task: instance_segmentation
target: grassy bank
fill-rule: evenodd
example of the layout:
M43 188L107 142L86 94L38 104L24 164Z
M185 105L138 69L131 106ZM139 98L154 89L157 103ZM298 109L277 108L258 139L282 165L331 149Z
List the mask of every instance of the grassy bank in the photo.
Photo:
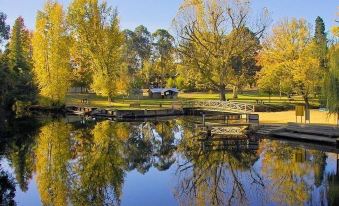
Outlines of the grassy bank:
M295 111L285 111L281 112L261 112L257 113L260 117L260 123L266 124L274 124L279 123L284 124L290 122L296 122ZM334 115L330 116L328 112L324 112L317 110L311 110L310 113L310 123L313 124L318 124L333 125L337 124L336 119L338 118ZM300 122L300 117L298 117L298 122ZM304 117L303 120L304 122Z
M219 94L215 93L180 93L178 98L176 100L168 99L149 99L148 97L134 98L128 98L121 96L115 98L112 102L108 102L106 97L99 96L94 94L69 94L66 99L66 105L82 105L81 100L84 99L88 99L89 103L88 106L109 108L114 107L123 108L121 107L127 108L126 107L130 108L130 104L139 103L141 107L150 108L163 107L167 107L171 106L173 102L181 101L194 100L219 100ZM232 99L231 94L227 95L227 98L233 101L243 102L256 104L258 102L271 105L282 105L299 103L303 103L303 99L298 96L294 96L291 101L287 97L271 96L273 97L263 96L259 95L252 92L253 93L248 93L240 94L237 99ZM310 103L314 106L319 106L318 99L311 99Z
M115 98L113 102L108 102L106 97L102 97L94 94L69 94L66 99L66 105L83 105L87 106L104 108L131 109L152 109L171 108L173 103L180 101L195 100L218 100L219 96L215 93L181 93L177 100L167 99L150 99L146 97L138 99L139 98L130 99L119 97ZM262 100L265 104L278 106L289 105L293 108L292 104L299 103L303 103L302 97L293 96L294 101L289 101L287 97L272 96L271 98L251 93L241 94L238 99L233 101L252 103L256 103L256 100ZM291 110L292 111L274 112L257 112L260 116L260 123L282 123L295 122L295 111ZM322 124L336 124L336 116L329 116L327 112L322 112L318 110L311 110L311 123ZM314 106L319 106L318 99L312 99L310 103ZM87 99L89 103L87 104L82 104L81 99ZM140 107L133 106L133 104L140 104ZM228 98L232 97L228 94Z

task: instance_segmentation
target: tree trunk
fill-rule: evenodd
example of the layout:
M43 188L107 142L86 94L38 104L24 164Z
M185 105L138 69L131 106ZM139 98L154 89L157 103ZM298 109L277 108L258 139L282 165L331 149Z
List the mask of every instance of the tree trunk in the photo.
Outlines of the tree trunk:
M304 94L303 98L305 103L305 110L308 110L310 108L309 105L310 107L309 100L308 96L305 96Z
M309 108L310 110L309 100L308 96L304 95L303 96L305 103L305 124L307 120L310 121L310 113Z
M238 87L237 86L233 86L233 99L237 99L238 97Z
M222 101L226 101L226 92L225 85L221 85L220 88L220 100Z

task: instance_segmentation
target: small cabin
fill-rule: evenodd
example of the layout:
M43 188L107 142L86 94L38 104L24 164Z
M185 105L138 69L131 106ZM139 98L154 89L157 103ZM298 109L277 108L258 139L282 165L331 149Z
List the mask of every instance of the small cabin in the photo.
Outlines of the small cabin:
M152 88L148 90L149 96L150 98L157 99L176 99L179 93L178 89L176 88Z

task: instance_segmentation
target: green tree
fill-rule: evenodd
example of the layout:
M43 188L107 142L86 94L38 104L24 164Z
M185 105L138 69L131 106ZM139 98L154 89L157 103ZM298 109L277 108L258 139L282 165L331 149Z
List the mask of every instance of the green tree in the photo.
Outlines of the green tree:
M152 36L145 26L141 25L136 27L134 31L128 30L124 30L125 37L124 54L124 60L127 65L127 74L130 80L129 89L140 89L142 86L147 87L149 86L150 72L152 72L152 67L150 67L150 58L152 54L152 40L153 42Z
M314 40L317 46L317 54L320 62L320 66L323 68L325 68L327 63L327 49L328 51L327 45L328 39L327 41L327 36L325 32L325 26L324 22L322 18L318 16L315 21L315 31Z
M249 44L252 46L245 50L237 56L234 56L231 61L231 66L232 68L230 72L230 83L233 87L233 98L238 98L238 92L242 90L245 85L249 84L253 84L256 72L260 69L256 64L257 63L256 59L258 52L261 48L259 39L249 28L245 27L246 28L240 28L239 32L233 32L230 34L232 37L233 34L240 35L244 38L242 42L244 45L237 45L242 48L246 48L245 44Z
M158 87L164 87L166 84L166 78L175 76L174 54L174 38L167 30L163 29L159 29L152 34L152 35L154 39L154 52L153 56L155 64L155 81Z
M320 44L325 44L327 43L327 39L325 31L325 26L324 22L322 18L318 16L315 21L315 33L314 37L316 42Z
M10 69L9 66L8 54L8 50L7 49L4 53L0 54L0 83L1 81L0 88L0 107L9 107L13 103L13 99L11 95L11 93L13 90L15 85L15 81L13 73Z
M10 40L8 46L9 51L8 55L9 61L9 65L12 71L13 75L15 79L15 83L14 88L11 93L12 98L18 101L30 102L35 101L37 91L35 86L33 82L32 63L32 53L31 34L25 26L24 24L24 20L22 17L18 17L15 22L11 32Z
M8 93L9 91L12 87L12 82L11 73L9 69L8 60L8 51L5 53L3 53L0 48L0 83L1 81L0 88L0 106L2 107L6 105L8 101ZM9 38L9 34L10 28L6 23L7 16L4 13L0 12L0 45L2 45L3 41L8 39Z
M129 65L129 70L131 70L135 72L139 69L143 68L144 64L144 62L149 61L150 58L152 53L152 36L145 26L141 25L137 27L136 27L134 31L126 30L124 31L126 42L125 40L125 44L126 44L124 53L127 58Z
M119 21L117 11L109 7L104 3L99 4L97 0L74 0L71 4L68 11L68 21L70 25L73 40L77 41L82 44L82 51L89 57L90 65L93 75L93 79L91 87L96 93L107 96L110 101L116 93L116 84L122 71L123 73L122 56L124 37L119 27Z
M53 104L59 105L63 103L67 92L70 86L70 81L71 77L70 68L69 42L63 9L61 5L55 2L48 1L45 6L43 11L38 12L36 20L36 29L33 35L32 45L33 45L34 74L38 85L39 91L41 96L48 99Z
M6 14L5 14L2 12L0 12L0 43L4 42L3 41L8 39L9 37L10 26L6 24L6 20L7 18Z
M25 26L24 24L24 20L22 17L18 17L15 21L14 25L12 29L9 45L9 56L11 67L16 70L22 69L23 70L30 70L32 66L32 62L31 55L32 57L30 34L28 30Z
M329 71L326 73L324 82L323 91L325 97L327 101L326 101L328 109L331 114L337 114L338 116L338 125L339 123L339 45L337 44L331 47L329 53L330 53L329 64Z

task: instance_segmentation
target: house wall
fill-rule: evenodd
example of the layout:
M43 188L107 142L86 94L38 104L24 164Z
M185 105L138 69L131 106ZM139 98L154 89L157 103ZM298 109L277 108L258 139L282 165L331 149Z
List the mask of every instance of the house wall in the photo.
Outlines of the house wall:
M155 93L149 92L149 97L155 99L161 99L162 98L161 93Z

